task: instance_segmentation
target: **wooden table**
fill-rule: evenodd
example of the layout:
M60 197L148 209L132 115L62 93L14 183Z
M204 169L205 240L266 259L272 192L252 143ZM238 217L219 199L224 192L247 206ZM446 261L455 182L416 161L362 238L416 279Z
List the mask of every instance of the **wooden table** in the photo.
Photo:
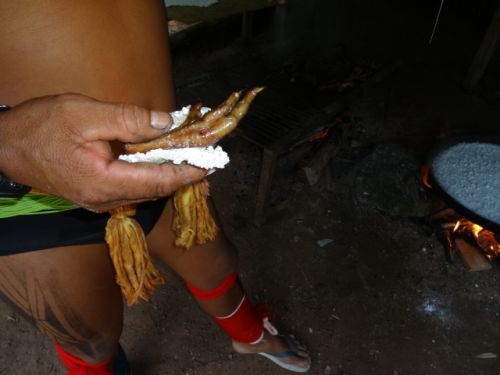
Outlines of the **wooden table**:
M242 14L276 5L273 0L220 0L219 2L208 7L184 6L177 6L167 7L167 11L170 19L179 21L188 24L193 24L203 22L208 22L213 21L237 14Z

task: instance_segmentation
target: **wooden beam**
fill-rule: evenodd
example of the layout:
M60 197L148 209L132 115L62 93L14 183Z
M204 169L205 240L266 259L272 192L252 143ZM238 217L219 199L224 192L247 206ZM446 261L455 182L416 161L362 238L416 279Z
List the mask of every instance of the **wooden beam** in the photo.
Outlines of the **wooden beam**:
M500 39L500 4L499 4L493 16L487 31L476 54L463 82L463 86L466 90L473 91L477 89L478 84L482 77L494 53Z

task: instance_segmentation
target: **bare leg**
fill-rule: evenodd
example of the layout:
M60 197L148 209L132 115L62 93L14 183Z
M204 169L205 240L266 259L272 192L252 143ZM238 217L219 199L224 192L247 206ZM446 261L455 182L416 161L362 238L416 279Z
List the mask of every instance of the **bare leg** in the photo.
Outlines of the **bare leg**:
M122 299L120 291L114 279L114 272L110 262L107 249L104 245L85 245L49 249L9 256L0 257L0 291L7 299L21 310L39 329L64 348L64 350L90 364L99 364L115 354L122 327Z
M154 229L147 237L151 252L175 271L179 276L199 289L206 291L214 289L232 272L237 270L237 254L233 246L226 238L223 233L219 234L215 240L202 246L194 245L191 249L187 250L173 246L174 240L174 233L172 232L173 206L170 200L165 210ZM225 316L233 312L241 300L243 293L241 286L236 283L228 293L218 298L211 300L198 301L201 308L211 316ZM233 348L240 353L251 353L264 352L277 353L289 350L288 344L282 337L266 334L263 341L254 345L233 341ZM287 358L283 360L303 367L308 366L309 358L305 348L300 348L299 355Z

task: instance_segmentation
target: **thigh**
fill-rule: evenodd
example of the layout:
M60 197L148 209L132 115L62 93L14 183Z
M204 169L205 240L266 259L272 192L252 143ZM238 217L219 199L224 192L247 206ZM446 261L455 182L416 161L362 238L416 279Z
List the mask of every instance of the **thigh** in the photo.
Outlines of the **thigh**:
M218 234L215 240L203 245L194 245L189 249L179 248L174 245L175 235L172 229L173 214L174 210L171 198L165 208L165 209L156 225L147 237L150 250L154 256L158 258L166 264L185 280L190 282L200 289L209 290L215 287L230 273L236 270L237 266L237 254L235 248L226 237L223 232L212 203L210 203L212 214L216 220L219 228Z
M0 257L0 292L34 322L39 329L74 354L85 360L97 360L108 357L115 351L122 327L122 300L121 293L114 279L114 272L105 246L99 244L62 247Z

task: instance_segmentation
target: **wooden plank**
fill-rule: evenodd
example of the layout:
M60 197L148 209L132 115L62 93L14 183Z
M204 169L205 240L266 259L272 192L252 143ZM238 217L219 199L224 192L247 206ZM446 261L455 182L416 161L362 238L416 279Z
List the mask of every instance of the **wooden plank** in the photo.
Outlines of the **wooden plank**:
M471 272L487 270L492 268L491 264L485 257L480 249L472 245L466 241L462 239L455 239L455 246L459 253L465 265Z
M273 151L268 149L263 150L261 170L256 201L256 207L253 221L255 225L260 226L264 223L265 219L265 215L266 205L271 187L272 181L274 174L276 166L278 155L277 153Z

